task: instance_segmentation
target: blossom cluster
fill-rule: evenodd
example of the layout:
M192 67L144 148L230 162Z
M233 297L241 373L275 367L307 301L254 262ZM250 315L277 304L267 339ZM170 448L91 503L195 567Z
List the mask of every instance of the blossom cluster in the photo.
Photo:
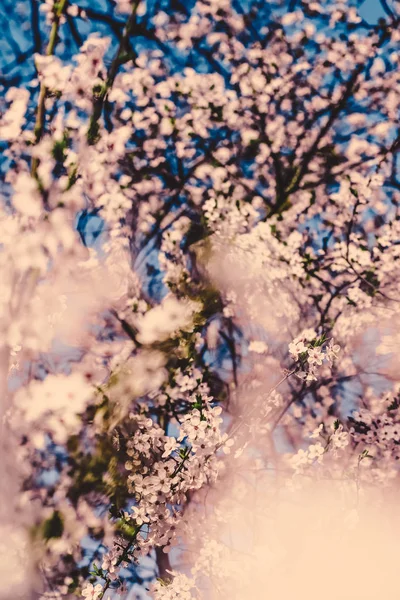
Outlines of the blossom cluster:
M338 354L340 350L340 346L331 339L326 345L324 338L317 338L314 330L305 330L289 344L289 352L293 360L300 365L297 376L307 381L316 381L318 367L322 365L325 360L332 365L334 359L338 359Z

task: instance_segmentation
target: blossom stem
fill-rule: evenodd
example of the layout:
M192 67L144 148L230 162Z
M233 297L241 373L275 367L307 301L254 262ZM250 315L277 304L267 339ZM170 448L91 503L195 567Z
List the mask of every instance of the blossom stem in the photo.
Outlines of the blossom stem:
M36 118L34 129L35 141L35 145L39 142L44 132L45 114L45 102L48 91L47 87L42 83L40 88ZM49 40L46 50L46 55L49 56L53 55L55 50L61 17L66 7L68 0L60 0L55 6L54 17ZM33 156L31 168L31 173L34 178L37 178L37 171L39 164L39 159Z
M128 52L129 48L129 39L133 32L135 25L136 27L137 9L139 4L139 0L135 0L132 7L132 11L127 23L116 54L107 73L107 79L101 90L94 99L93 106L93 112L91 117L87 134L88 144L93 145L98 139L99 126L98 122L101 116L107 95L114 83L120 65L132 59L132 54Z
M129 557L129 553L132 547L136 540L137 535L140 531L140 527L139 527L128 543L120 557L118 559L116 563L117 568L123 561L125 561ZM108 577L105 584L99 599L100 600L103 598L110 585L111 581L112 580Z

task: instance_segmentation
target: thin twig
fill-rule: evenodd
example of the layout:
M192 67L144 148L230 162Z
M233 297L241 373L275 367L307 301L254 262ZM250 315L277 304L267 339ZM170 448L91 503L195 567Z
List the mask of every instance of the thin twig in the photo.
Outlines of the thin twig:
M91 146L97 141L99 130L99 120L102 114L105 101L109 92L113 85L120 66L129 60L133 59L134 55L129 52L129 39L136 25L137 13L137 9L139 4L139 0L134 1L131 14L126 24L118 49L107 73L107 79L101 90L95 98L93 104L93 112L90 121L87 136L88 142Z
M36 118L34 129L35 141L36 145L42 137L44 132L45 116L45 102L48 90L44 83L42 83L40 88ZM46 55L49 56L53 55L55 50L61 17L67 5L68 0L60 0L58 4L55 4L54 17L49 40L46 50ZM33 157L32 161L31 172L32 176L37 179L37 172L39 164L39 160L37 157Z

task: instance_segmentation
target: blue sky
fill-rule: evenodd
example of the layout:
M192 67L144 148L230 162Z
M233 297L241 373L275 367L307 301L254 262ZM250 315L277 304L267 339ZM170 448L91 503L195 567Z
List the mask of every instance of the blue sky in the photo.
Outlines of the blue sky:
M359 9L360 16L362 16L368 23L372 24L377 22L379 18L383 17L387 17L381 5L379 0L365 0ZM391 0L388 0L388 4L390 7L392 3Z

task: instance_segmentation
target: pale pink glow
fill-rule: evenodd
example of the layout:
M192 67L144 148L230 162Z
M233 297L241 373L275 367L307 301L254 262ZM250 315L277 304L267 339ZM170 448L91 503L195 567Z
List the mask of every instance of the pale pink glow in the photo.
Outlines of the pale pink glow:
M394 599L400 594L397 565L400 548L400 515L399 490L359 485L355 479L334 477L322 470L293 479L283 470L279 476L279 467L273 473L254 466L258 462L248 458L241 467L231 465L236 474L229 472L220 485L205 495L190 517L201 521L198 529L192 524L189 544L192 570L196 575L201 600L216 600L227 597L237 600L265 600L269 599L290 600L318 600L322 595L329 600L340 599L375 600L379 597Z
M315 331L303 327L293 303L293 287L274 286L274 277L280 274L263 270L261 262L248 263L237 245L226 253L217 239L214 254L206 265L213 278L231 299L242 328L252 334L247 363L251 373L241 375L239 386L232 394L229 410L232 419L229 432L234 440L231 452L220 464L220 480L212 488L199 493L187 513L181 539L188 550L182 570L191 574L191 582L202 600L229 598L233 600L337 600L375 600L380 597L394 600L400 593L397 564L400 547L400 491L395 480L395 470L388 463L387 474L370 471L374 453L374 446L361 446L359 451L349 449L349 434L331 420L328 454L322 437L322 425L305 435L292 427L285 400L288 394L288 384L276 361L276 350L292 339L287 347L293 360L305 351L321 373L327 373L321 348L308 349L307 342L315 337ZM330 361L339 358L349 373L357 367L377 375L394 377L395 364L382 355L394 352L396 321L380 320L378 314L366 320L361 334L357 328L347 340L347 359L341 355L342 349L332 338L327 349ZM365 396L371 395L369 409L379 416L384 409L384 401L374 402L372 386ZM278 450L286 436L290 443L286 451ZM302 415L301 409L295 406L290 409L296 417ZM360 452L366 447L370 455L364 460ZM287 305L292 312L283 314Z

